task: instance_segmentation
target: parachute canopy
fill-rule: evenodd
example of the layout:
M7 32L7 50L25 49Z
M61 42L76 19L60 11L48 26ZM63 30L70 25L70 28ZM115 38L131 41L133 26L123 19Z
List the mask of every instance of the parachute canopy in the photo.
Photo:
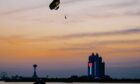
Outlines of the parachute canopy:
M49 6L51 10L58 10L59 8L60 0L53 0L51 4Z

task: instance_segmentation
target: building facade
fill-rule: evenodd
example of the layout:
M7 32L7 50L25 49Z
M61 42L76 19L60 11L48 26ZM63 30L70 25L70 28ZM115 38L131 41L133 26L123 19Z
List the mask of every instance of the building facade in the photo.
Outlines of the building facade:
M96 56L93 52L89 57L88 66L88 76L90 77L97 78L101 78L105 76L105 64L102 60L102 57L99 56L97 52Z

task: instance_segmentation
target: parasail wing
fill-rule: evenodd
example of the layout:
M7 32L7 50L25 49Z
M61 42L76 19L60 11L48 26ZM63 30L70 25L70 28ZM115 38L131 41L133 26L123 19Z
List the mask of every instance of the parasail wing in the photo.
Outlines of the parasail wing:
M51 10L58 10L59 8L60 0L53 0L51 4L49 6Z

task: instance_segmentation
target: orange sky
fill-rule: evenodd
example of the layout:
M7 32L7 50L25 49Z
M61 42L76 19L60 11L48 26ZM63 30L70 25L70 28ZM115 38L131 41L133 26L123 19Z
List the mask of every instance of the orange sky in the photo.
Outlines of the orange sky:
M26 68L31 68L32 64L35 63L39 64L40 67L47 72L49 68L48 73L52 73L51 75L55 75L59 76L55 70L61 70L68 71L68 69L75 69L75 71L69 71L70 73L81 74L86 74L86 65L88 60L88 56L93 52L98 52L103 58L109 68L112 67L135 67L136 70L138 66L139 67L138 63L134 63L140 59L140 25L139 4L140 4L139 0L117 0L112 1L110 0L101 1L103 0L95 1L86 0L88 1L84 1L75 0L77 1L69 0L62 0L60 8L58 11L53 11L49 10L48 6L49 1L44 0L40 1L40 0L35 1L31 0L13 0L12 2L9 0L1 0L0 3L0 57L1 55L0 62L0 68L3 68L0 71L4 70L8 71L8 68L12 68L14 73L15 67L18 71L23 66ZM68 19L65 20L64 17L66 15ZM123 65L119 65L120 62ZM27 72L25 69L25 73ZM50 70L54 70L53 72Z

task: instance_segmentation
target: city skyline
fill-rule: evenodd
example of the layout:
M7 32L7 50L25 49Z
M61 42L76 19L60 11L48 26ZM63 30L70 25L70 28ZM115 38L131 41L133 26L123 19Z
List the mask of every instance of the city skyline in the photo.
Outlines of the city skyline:
M73 74L80 75L87 75L87 68L88 56L93 52L98 52L102 57L106 63L106 73L114 78L140 78L140 42L140 1L138 0L76 0L61 0L60 6L58 10L50 10L49 7L51 0L0 0L0 62L0 72L6 71L11 74L32 75L32 64L38 64L39 66L37 71L39 74L39 76L45 76L47 75L55 77L55 76L62 77L69 76ZM64 17L67 16L67 19Z

